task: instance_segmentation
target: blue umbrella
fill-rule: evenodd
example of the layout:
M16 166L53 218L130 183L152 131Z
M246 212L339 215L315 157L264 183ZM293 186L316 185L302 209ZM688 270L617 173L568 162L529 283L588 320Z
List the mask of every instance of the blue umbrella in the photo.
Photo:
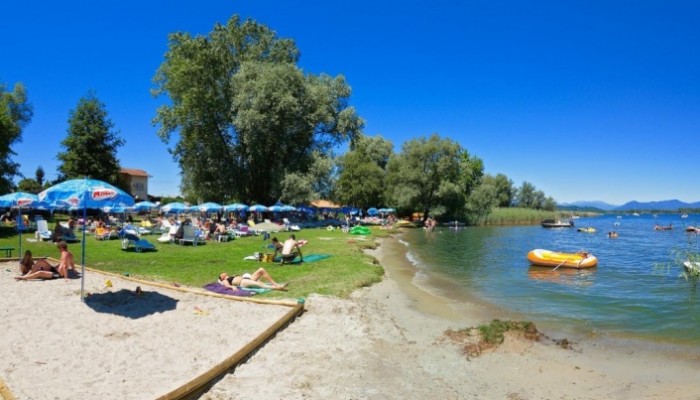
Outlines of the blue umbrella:
M155 203L148 201L143 201L135 204L134 205L134 209L137 211L149 211L159 206Z
M267 207L267 210L271 212L279 212L283 211L283 206L281 205L274 205Z
M67 204L70 209L100 209L105 206L118 207L129 207L134 205L134 198L130 195L122 190L105 182L91 179L75 179L62 182L40 192L38 196L40 201L58 205Z
M18 208L17 225L19 236L19 254L22 258L22 241L23 221L21 215L21 208L48 209L48 204L40 201L38 196L32 193L20 192L15 192L0 196L0 207L14 208Z
M297 209L296 207L289 205L285 205L283 206L282 207L282 211L285 212L289 212L296 211Z
M203 213L208 213L217 212L222 210L223 206L217 203L211 202L207 202L196 206L197 210Z
M224 211L227 212L233 212L244 211L249 209L249 206L245 204L238 203L235 203L224 206Z
M313 214L315 213L315 209L305 205L302 205L297 207L297 211L298 211L309 214Z
M374 208L369 208L367 211L367 215L374 216L378 214L379 213L377 209L377 208L372 207Z
M84 178L65 181L51 187L39 193L38 197L40 201L44 201L50 204L58 204L65 203L70 204L70 208L77 209L83 208L83 220L86 221L86 211L88 208L93 209L101 209L104 207L130 207L134 205L134 198L130 195L122 190L105 182L97 180ZM81 270L81 300L84 300L85 250L85 236L86 224L83 224L83 228Z
M21 192L15 192L0 196L0 207L5 207L9 208L14 207L24 207L39 202L39 199L37 195L31 193Z
M268 207L267 207L263 205L257 204L249 207L249 211L256 212L263 212L268 211Z
M162 212L167 214L168 213L181 213L187 211L188 207L183 203L179 202L173 202L162 206L161 209Z

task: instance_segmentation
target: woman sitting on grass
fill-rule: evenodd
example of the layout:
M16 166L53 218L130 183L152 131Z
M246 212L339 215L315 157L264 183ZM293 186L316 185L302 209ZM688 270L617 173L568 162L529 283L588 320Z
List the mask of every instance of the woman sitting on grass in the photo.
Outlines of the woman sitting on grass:
M229 276L226 272L222 272L219 276L219 283L230 288L234 289L237 287L245 288L246 287L256 287L268 289L286 291L287 284L280 284L275 281L264 268L260 268L252 274L247 273L240 275ZM262 279L266 280L269 284L260 281Z

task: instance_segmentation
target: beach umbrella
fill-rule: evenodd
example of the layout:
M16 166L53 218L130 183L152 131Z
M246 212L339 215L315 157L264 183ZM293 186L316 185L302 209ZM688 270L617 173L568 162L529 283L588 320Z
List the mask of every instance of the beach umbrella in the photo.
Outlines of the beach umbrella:
M377 208L372 207L374 208L369 208L367 211L367 215L374 216L378 214L380 212L377 209Z
M186 212L188 208L184 203L180 202L173 202L162 206L161 209L162 212L167 214L168 213L173 213L180 214L178 213Z
M144 211L149 211L153 209L158 207L158 204L148 201L142 201L135 204L134 205L134 210L139 211L137 212Z
M263 212L268 211L268 207L267 207L263 205L257 204L256 205L250 206L248 210L252 212Z
M315 213L315 209L311 207L305 205L301 205L301 206L296 207L297 211L309 214L313 214Z
M279 212L283 211L283 207L284 206L275 204L276 205L274 205L267 207L267 211L274 212Z
M207 213L218 212L222 210L223 206L220 204L213 202L207 202L196 206L197 210L203 213Z
M293 206L289 205L285 205L283 206L282 207L282 211L285 212L292 212L297 210L297 208Z
M65 181L50 187L39 193L38 197L40 201L44 201L50 204L69 204L71 209L83 209L83 220L86 221L86 209L101 209L104 207L130 207L134 205L134 199L132 196L120 189L103 181L85 178ZM83 224L82 235L81 280L81 300L84 300L85 252L85 241L86 224Z
M0 196L0 207L14 208L18 208L17 223L19 238L19 256L22 257L22 232L24 228L21 213L22 208L29 209L48 209L48 204L40 201L38 196L32 193L20 192L15 192Z
M245 211L249 209L249 206L245 204L239 203L235 203L224 206L224 211L227 212L232 212Z
M12 208L15 207L23 207L28 206L34 203L38 203L40 198L35 194L23 192L15 192L0 196L0 207Z

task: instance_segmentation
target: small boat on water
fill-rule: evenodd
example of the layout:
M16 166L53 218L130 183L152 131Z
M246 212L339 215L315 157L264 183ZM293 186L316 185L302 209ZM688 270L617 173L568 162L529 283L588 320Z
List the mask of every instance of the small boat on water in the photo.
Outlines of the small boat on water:
M663 226L656 224L654 228L654 230L671 230L673 229L672 224L670 224L667 226Z
M566 222L559 220L550 219L546 219L542 221L541 222L541 226L545 228L561 228L565 227L569 228L574 226L574 224L573 220L570 220Z
M534 249L528 253L527 257L531 264L539 266L542 266L558 268L575 268L579 269L596 267L598 262L598 258L589 253L585 252L570 253L558 252L542 249Z
M596 229L592 227L582 227L577 229L578 232L591 233L595 233L596 231Z

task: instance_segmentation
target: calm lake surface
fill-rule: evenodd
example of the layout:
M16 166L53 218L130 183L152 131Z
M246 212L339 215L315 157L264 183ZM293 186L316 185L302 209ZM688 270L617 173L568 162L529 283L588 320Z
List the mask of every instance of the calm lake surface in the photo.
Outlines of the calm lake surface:
M680 276L684 269L680 263L686 252L698 252L698 234L686 232L684 227L700 225L699 215L682 218L679 214L653 216L644 214L640 216L614 215L576 219L576 227L595 227L596 233L581 233L574 228L543 228L539 226L509 227L470 227L457 229L440 227L431 232L420 229L407 230L401 241L408 247L408 258L417 268L416 280L418 284L442 283L431 287L444 295L458 298L468 294L503 308L516 311L539 325L559 326L585 334L606 334L614 336L628 336L680 344L700 344L700 291L697 280L688 280ZM530 266L526 254L536 248L573 253L584 248L599 258L598 267L586 270L558 269ZM672 230L654 231L655 224L673 226ZM606 234L614 229L620 237L612 239Z

